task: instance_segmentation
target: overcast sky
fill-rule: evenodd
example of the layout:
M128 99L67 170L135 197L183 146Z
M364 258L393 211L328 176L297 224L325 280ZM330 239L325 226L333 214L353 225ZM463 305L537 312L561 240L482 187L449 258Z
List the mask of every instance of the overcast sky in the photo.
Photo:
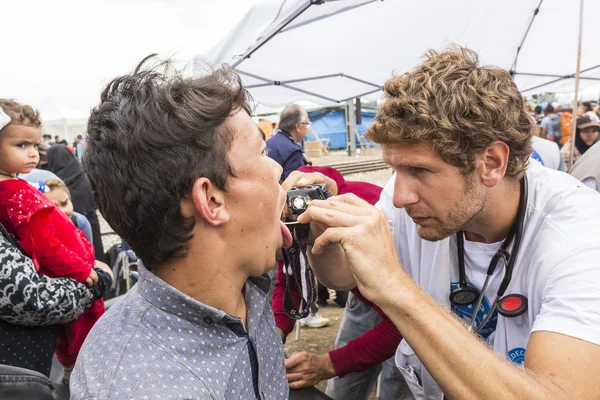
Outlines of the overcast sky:
M2 29L0 48L0 97L13 97L25 102L36 105L51 96L77 113L86 113L97 101L101 87L115 76L129 71L145 56L154 52L181 60L189 60L196 54L204 53L217 43L245 14L257 0L20 0L0 0L0 22Z

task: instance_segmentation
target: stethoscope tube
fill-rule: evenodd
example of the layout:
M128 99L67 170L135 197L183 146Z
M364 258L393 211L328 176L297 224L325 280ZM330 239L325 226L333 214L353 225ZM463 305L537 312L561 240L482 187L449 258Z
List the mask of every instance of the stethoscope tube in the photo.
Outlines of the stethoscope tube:
M507 237L501 247L492 258L486 274L486 278L483 286L477 297L477 301L473 301L474 295L476 289L468 287L467 283L464 258L464 239L463 232L457 232L457 245L459 268L459 287L450 294L450 300L452 304L462 306L477 303L468 326L468 331L478 333L489 320L496 309L501 299L508 287L512 278L512 273L516 260L522 239L523 227L528 196L528 183L525 174L520 182L520 191L519 204L516 217ZM479 325L475 326L477 314L485 296L488 285L497 265L500 260L504 260L504 276L496 295L496 297L489 310ZM509 254L508 248L512 243L512 249Z

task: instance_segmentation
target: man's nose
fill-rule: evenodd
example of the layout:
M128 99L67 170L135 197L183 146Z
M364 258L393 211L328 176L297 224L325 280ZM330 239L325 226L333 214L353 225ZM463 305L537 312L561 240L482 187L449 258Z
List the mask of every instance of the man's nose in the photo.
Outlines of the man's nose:
M394 206L398 208L402 208L408 205L414 204L418 202L418 196L412 188L413 184L409 183L408 180L404 180L400 177L397 177L395 181L394 188L393 202Z

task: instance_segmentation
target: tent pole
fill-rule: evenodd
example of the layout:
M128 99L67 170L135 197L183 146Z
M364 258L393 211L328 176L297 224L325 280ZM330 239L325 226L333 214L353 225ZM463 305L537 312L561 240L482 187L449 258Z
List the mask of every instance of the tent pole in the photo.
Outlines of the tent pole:
M580 62L581 56L582 36L583 14L583 10L584 0L580 0L579 32L578 41L577 61L576 66L575 84L575 88L573 108L573 116L571 125L570 148L570 158L568 168L569 171L574 163L574 156L575 142L577 113L579 92Z
M346 101L345 111L346 125L346 136L347 148L348 156L353 156L356 152L356 124L354 102L354 98Z

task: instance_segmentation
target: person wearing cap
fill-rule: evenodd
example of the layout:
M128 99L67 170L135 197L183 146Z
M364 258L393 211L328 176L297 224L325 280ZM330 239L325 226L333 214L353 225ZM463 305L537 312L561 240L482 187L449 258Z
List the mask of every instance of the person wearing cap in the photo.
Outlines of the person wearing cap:
M600 141L596 139L596 142L590 146L572 167L569 173L573 176L578 179L584 184L594 190L599 191L600 185ZM582 135L582 142L586 139L591 142L591 138L594 136L598 137L600 128L600 123L594 123L592 120L592 124L589 123L585 124L587 128L582 128L581 131L591 131L591 133ZM590 137L586 137L585 135L589 135Z
M600 123L592 120L588 115L578 116L576 122L575 143L575 147L573 155L573 163L571 163L571 148L572 142L570 138L561 149L561 154L563 161L568 167L572 167L578 160L585 153L597 142L599 137Z

